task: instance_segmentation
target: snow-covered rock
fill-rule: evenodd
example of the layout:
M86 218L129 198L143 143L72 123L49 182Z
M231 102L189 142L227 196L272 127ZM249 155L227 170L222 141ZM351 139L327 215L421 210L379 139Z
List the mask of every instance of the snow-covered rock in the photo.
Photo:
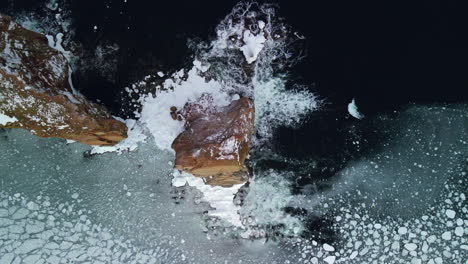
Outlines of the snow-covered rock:
M70 54L66 52L61 45L63 35L57 35L56 40L51 36L46 36L26 29L12 21L11 17L0 14L0 128L23 128L40 137L58 137L77 141L91 145L113 145L126 137L127 127L123 123L112 118L106 109L89 101L73 89L70 79L70 70L67 58Z
M195 175L205 178L208 184L219 186L230 186L242 183L247 180L244 162L249 151L250 140L254 130L254 106L253 101L245 97L233 101L230 105L218 109L211 103L210 96L200 98L199 102L186 104L184 108L180 113L186 121L186 129L173 142L172 147L176 153L175 168L186 171Z

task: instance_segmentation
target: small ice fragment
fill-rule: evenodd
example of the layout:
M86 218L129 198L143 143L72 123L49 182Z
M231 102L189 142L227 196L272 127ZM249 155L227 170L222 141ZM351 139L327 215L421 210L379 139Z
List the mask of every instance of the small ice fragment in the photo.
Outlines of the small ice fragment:
M194 59L193 64L196 68L202 72L206 72L209 68L211 66L207 65L202 65L202 63L200 61L196 60L195 61Z
M32 202L27 203L27 205L26 205L29 210L34 211L39 209L39 206L35 203L31 201Z
M455 211L451 210L452 209L447 209L445 212L446 216L449 218L453 219L455 216L456 215Z
M417 249L417 245L413 243L407 243L409 244L405 244L404 246L407 250L411 252L411 251L415 251Z
M177 176L175 177L174 177L172 181L172 185L175 187L180 187L185 186L186 182L187 184L187 179L184 177Z
M398 233L402 235L406 234L407 232L407 228L405 227L401 227L398 229Z
M74 193L74 195L73 193L71 197L74 199L76 199L80 196L79 195L78 193Z
M335 250L334 247L326 243L323 245L324 250L329 251L334 251Z
M265 22L260 20L259 22L258 20L258 25L261 30L263 30L265 26Z
M357 119L361 119L364 118L364 115L359 112L357 106L355 102L355 101L354 97L351 102L351 103L348 104L348 110L349 114Z
M160 77L163 77L164 75L164 73L160 71L158 73L157 71L157 75Z
M448 232L444 232L442 235L442 239L447 240L451 240L451 232L447 231Z
M334 256L329 256L323 259L326 263L331 264L333 264L335 261L336 257Z

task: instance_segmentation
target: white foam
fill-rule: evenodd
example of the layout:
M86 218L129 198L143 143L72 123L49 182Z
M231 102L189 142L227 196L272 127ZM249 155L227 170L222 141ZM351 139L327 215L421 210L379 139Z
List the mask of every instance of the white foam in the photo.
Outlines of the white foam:
M270 225L277 226L282 226L285 228L279 231L287 235L298 235L304 228L302 222L296 217L289 214L285 213L284 208L290 205L294 198L289 189L289 182L286 176L273 170L269 170L257 175L255 175L249 186L249 191L243 202L240 212L243 220L246 221L249 226L266 226Z
M286 89L286 82L283 78L273 77L265 81L254 81L255 108L255 124L258 135L267 139L271 138L274 129L281 126L292 127L299 125L307 114L319 108L320 102L315 95L303 89L289 90Z

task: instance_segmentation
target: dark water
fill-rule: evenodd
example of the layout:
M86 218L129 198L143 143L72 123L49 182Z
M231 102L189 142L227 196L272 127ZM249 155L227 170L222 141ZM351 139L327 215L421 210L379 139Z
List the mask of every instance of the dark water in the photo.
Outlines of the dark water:
M29 208L25 201L40 203L40 214L55 216L62 227L50 227L57 241L66 240L66 233L82 234L75 230L68 231L67 216L74 225L81 221L81 210L50 210L42 195L53 201L82 208L94 231L86 233L77 245L88 260L96 260L88 251L101 248L104 261L114 257L104 249L110 241L123 242L118 251L129 251L130 256L119 258L122 263L138 258L140 254L164 263L205 262L210 258L200 252L212 247L212 262L244 260L248 263L282 263L287 260L305 264L318 253L308 250L314 242L333 244L344 263L375 263L390 246L375 236L390 237L393 247L402 226L419 235L425 230L438 236L437 244L428 253L432 259L439 256L437 252L449 247L453 254L443 259L461 261L466 251L457 251L462 240L452 229L465 225L446 219L446 210L455 210L458 217L465 217L467 117L466 110L468 77L468 42L462 37L466 34L463 9L454 2L439 1L378 3L271 1L279 5L279 13L291 27L306 38L296 46L306 57L292 68L288 80L291 85L304 84L324 101L320 110L312 113L296 128L279 127L269 147L253 151L249 166L256 172L258 185L272 189L264 199L265 191L252 185L250 202L262 204L275 199L290 199L280 192L291 192L293 197L286 207L277 210L300 219L306 228L299 241L270 236L272 243L233 240L215 229L208 232L199 217L206 209L206 205L193 205L196 194L170 188L171 157L148 144L133 152L122 155L106 154L84 159L82 154L87 148L80 145L64 146L62 141L37 139L18 131L3 131L0 144L8 149L0 155L6 162L0 164L3 169L0 209L9 209L13 218L16 208ZM116 115L126 115L121 92L128 85L158 71L170 72L191 65L194 52L187 47L187 41L213 38L215 27L238 1L167 1L163 3L144 1L70 1L60 2L65 11L61 13L72 21L70 40L81 45L68 47L81 56L74 75L74 83L87 97L103 103ZM0 2L0 11L18 17L25 16L49 17L57 13L44 8L45 1L9 1ZM348 116L346 105L355 97L359 108L367 116L363 121ZM389 263L409 263L412 257L394 247L397 255L389 255ZM356 244L371 239L376 239L358 254L364 256L353 261L349 258ZM424 245L425 235L413 237L411 233L401 242ZM43 220L32 213L27 219L41 227ZM448 230L453 233L454 241L438 238ZM113 232L114 238L108 240L107 228ZM26 221L15 219L14 228ZM100 61L96 56L98 49L104 54ZM10 253L9 244L0 249ZM37 150L46 149L45 154Z
M465 37L467 20L461 5L455 1L395 1L388 3L337 1L268 1L279 5L280 14L291 26L306 38L302 46L306 58L293 69L292 79L294 83L304 83L329 101L331 109L345 109L344 104L355 98L364 113L369 114L391 110L411 102L461 102L467 99L465 91L468 84L465 74L468 70L468 42ZM179 69L191 62L190 57L192 53L187 47L187 39L206 39L213 36L216 25L238 1L112 1L70 0L64 2L76 32L75 40L83 45L84 50L92 54L98 45L117 44L120 48L116 54L116 67L105 74L94 68L82 69L74 77L77 86L90 98L100 100L117 114L121 111L120 90L131 82L141 80L144 75L160 70L169 71ZM46 1L26 0L4 0L0 5L0 11L12 14L28 11L41 12Z

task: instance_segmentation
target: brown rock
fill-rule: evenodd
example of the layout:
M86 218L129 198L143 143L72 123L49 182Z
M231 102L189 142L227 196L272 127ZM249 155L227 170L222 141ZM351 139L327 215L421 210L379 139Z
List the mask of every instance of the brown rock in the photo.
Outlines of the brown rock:
M252 100L244 97L234 101L229 105L221 109L217 109L213 106L211 97L206 96L201 98L199 103L195 103L187 104L184 108L183 114L186 121L186 130L179 135L172 144L172 147L176 152L175 168L186 171L196 176L203 177L209 185L226 186L247 182L248 174L244 163L249 151L249 145L254 129L254 105Z
M173 120L177 120L178 116L176 112L171 112L170 114Z
M65 57L61 52L49 47L47 38L43 35L23 28L11 20L9 16L0 14L0 113L17 119L17 121L3 125L0 124L0 128L22 128L28 130L33 134L42 137L57 137L69 139L92 145L112 145L126 138L127 129L125 124L112 118L106 109L89 101L80 94L73 92L69 82L69 66Z

